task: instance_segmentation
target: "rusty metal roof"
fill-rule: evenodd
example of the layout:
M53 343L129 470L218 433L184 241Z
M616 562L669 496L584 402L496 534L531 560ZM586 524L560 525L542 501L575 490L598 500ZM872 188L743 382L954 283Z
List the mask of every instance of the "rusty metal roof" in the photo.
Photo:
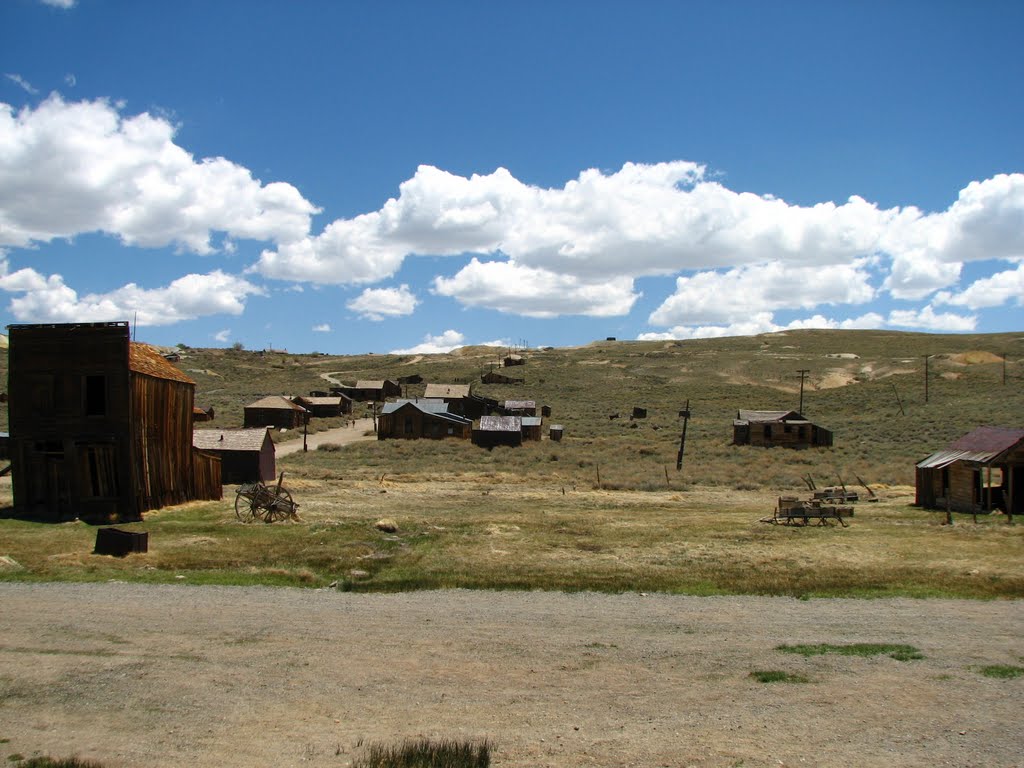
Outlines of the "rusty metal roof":
M439 384L427 383L425 391L425 398L465 398L469 396L470 392L470 385L466 384Z
M958 461L981 464L988 464L1024 440L1024 429L1016 429L992 427L980 427L952 442L946 450L938 451L917 464L917 468L926 469L940 469Z
M504 432L517 432L521 431L522 425L522 421L521 417L515 416L482 416L479 421L479 431Z
M982 426L975 429L950 444L948 449L953 450L984 452L999 454L1013 447L1024 439L1024 429L1018 429Z
M214 430L208 429L193 431L193 445L196 449L215 451L219 450L234 451L261 451L269 431L265 428L253 429Z
M503 408L510 410L521 410L532 409L536 407L536 402L533 400L505 400Z
M165 359L162 354L150 345L136 342L129 342L129 367L132 372L144 374L156 378L177 381L194 385L194 381Z
M244 406L247 408L276 409L287 410L307 411L306 409L288 399L287 397L279 395L271 395Z
M740 422L757 423L771 423L783 421L806 421L802 415L795 411L790 410L786 411L739 410L736 421Z

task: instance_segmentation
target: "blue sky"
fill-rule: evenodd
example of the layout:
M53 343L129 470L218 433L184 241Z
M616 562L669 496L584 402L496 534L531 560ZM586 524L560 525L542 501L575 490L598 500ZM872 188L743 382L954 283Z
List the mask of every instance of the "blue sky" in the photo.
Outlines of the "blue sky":
M575 345L606 337L658 339L738 335L802 327L991 332L1024 331L1024 5L1017 2L467 2L116 2L108 0L0 0L0 322L137 321L137 338L155 343L339 352L442 351L465 344Z

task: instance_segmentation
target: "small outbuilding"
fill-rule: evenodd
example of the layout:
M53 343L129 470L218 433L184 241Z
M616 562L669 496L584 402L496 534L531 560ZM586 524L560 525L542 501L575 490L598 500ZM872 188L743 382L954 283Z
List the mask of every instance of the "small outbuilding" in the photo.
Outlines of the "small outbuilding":
M542 417L536 416L525 416L521 418L521 427L524 441L540 441L542 438Z
M523 440L522 423L522 418L518 416L482 416L472 430L472 442L477 445L489 448L500 445L513 446L520 446Z
M740 410L733 423L734 433L733 444L767 447L786 447L799 449L814 447L826 447L834 445L832 431L811 422L795 411L764 411Z
M228 484L240 484L260 481L269 482L276 478L276 453L274 444L267 428L225 430L197 429L193 431L193 446L202 451L218 456L221 461L222 482Z
M248 428L263 427L274 427L284 429L296 428L305 424L308 418L308 411L285 396L275 395L265 397L244 407L244 426Z
M926 508L972 513L987 512L998 509L1011 515L1024 514L1024 429L993 427L979 427L950 444L946 449L937 452L916 464L916 504Z
M503 360L504 367L508 367L524 365L526 361L525 358L517 354L508 354Z
M309 413L310 417L325 418L341 416L352 413L352 399L342 394L330 396L299 396L292 398L292 402L306 409Z
M471 437L472 427L472 420L449 412L447 403L437 399L420 399L418 400L401 400L385 403L378 419L378 440L393 438L410 439L428 438L437 439L452 437L465 439Z
M382 402L391 397L400 397L402 393L402 386L398 381L386 379L384 380L357 380L354 385L343 385L331 389L332 394L342 394L354 401L367 402Z
M524 379L519 377L513 377L499 372L495 370L491 370L481 376L481 382L489 384L520 384L524 383Z
M507 400L502 403L502 408L505 414L511 416L536 416L536 402L532 400Z

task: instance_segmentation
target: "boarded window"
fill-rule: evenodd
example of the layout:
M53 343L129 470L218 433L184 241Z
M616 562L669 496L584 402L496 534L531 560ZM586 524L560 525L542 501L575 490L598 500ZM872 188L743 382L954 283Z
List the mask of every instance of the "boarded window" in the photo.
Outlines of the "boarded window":
M89 375L85 377L85 416L105 416L107 412L106 381L106 377L102 375Z
M43 417L52 416L54 411L54 376L45 374L32 375L29 379L31 411L33 415Z

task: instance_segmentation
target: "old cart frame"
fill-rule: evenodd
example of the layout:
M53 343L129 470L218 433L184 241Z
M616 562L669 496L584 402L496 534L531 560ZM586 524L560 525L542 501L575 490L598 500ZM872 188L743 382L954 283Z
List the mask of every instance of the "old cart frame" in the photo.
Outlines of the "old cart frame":
M267 523L294 517L298 506L293 500L289 491L282 486L284 474L282 471L275 487L270 488L261 481L240 485L236 493L235 508L236 517L242 522L251 522L255 520L261 520Z

